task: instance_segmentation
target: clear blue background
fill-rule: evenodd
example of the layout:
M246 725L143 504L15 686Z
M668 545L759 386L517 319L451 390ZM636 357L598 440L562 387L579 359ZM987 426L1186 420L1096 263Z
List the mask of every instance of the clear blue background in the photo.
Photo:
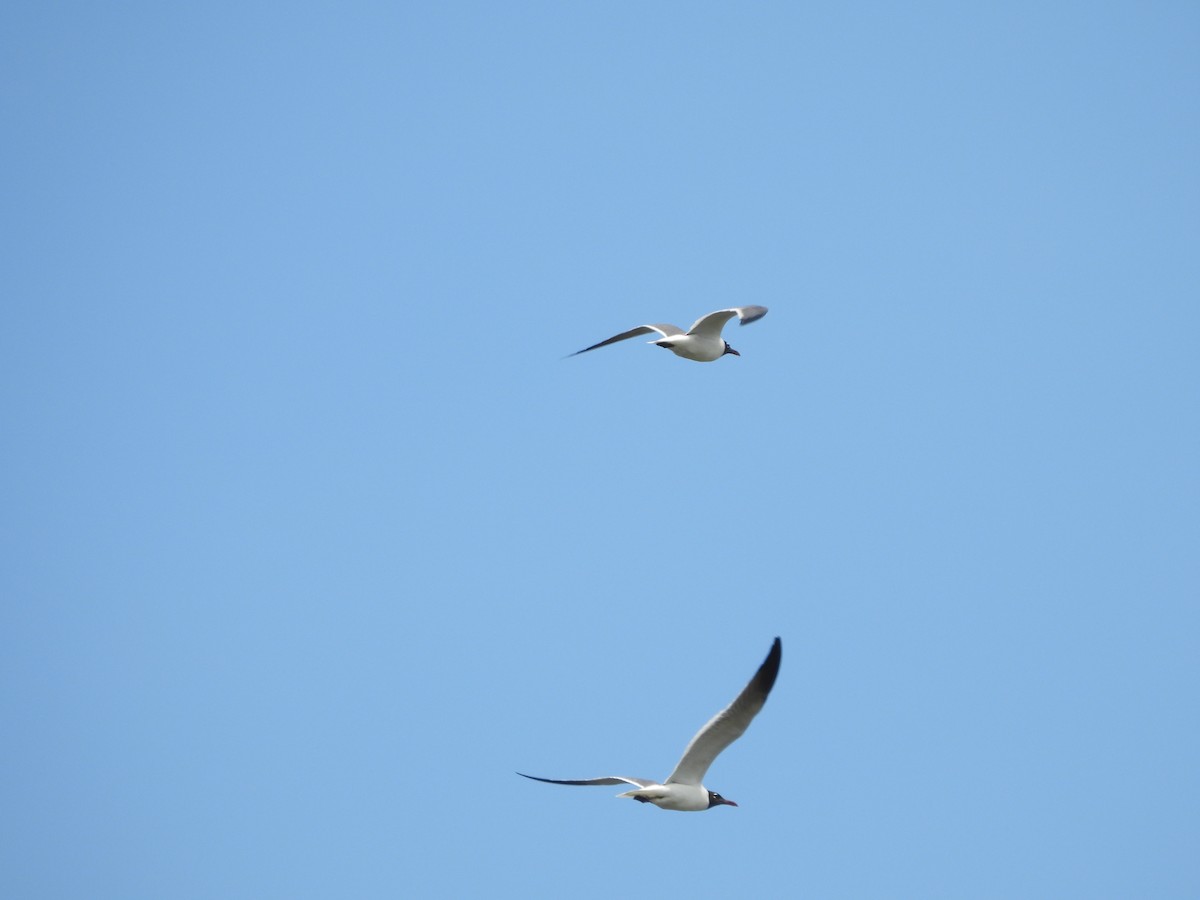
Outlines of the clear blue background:
M9 897L1194 897L1200 894L1200 312L1200 9L1193 3L14 3L0 13L3 181L0 694L0 893ZM618 789L554 788L513 775L665 777L691 734L750 678L777 633L784 638L783 672L765 711L705 780L742 806L688 816L612 799ZM642 322L688 323L707 311L750 302L771 307L765 320L726 334L743 355L700 366L635 340L570 360L564 355Z

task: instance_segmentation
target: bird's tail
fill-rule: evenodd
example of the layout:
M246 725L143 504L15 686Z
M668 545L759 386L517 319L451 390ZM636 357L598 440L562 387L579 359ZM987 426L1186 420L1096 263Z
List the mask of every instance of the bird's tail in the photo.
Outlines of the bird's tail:
M643 803L651 802L656 798L661 798L663 794L660 787L648 787L635 789L617 795L618 798L631 798Z

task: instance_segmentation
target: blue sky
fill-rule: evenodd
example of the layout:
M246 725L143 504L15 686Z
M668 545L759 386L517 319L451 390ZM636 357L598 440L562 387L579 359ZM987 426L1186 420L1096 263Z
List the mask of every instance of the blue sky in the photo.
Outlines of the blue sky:
M3 130L2 504L0 893L11 897L652 896L1193 897L1200 893L1200 567L1197 563L1200 437L1200 11L1189 3L821 4L251 4L8 4L0 15ZM692 733L752 675L776 634L784 639L782 674L763 713L705 782L741 805L688 816L612 799L617 789L554 788L516 777L666 776ZM749 303L771 307L765 320L726 334L743 355L701 366L634 340L571 360L563 356L626 328Z

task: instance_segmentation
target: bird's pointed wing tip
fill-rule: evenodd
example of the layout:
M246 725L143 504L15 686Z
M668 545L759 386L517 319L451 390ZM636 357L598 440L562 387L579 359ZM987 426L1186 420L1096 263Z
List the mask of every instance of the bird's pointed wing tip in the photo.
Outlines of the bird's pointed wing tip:
M516 771L517 774L530 779L546 783L565 785L582 786L631 784L644 787L654 782L623 776L610 776L588 779L551 779L527 775Z
M567 358L575 356L637 336L657 331L663 337L670 336L663 329L671 329L675 326L651 325L642 325L597 343L571 354Z
M782 652L782 640L777 636L774 640L767 656L752 681L751 686L755 687L764 701L774 685L780 668Z

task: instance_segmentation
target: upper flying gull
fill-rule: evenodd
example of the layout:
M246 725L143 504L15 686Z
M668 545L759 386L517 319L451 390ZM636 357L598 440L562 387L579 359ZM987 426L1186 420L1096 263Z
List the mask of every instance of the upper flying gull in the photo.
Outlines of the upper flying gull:
M762 318L768 311L766 307L753 305L744 307L725 309L710 313L698 319L686 333L676 326L669 324L643 325L610 338L570 355L578 355L620 341L637 336L654 332L660 337L650 342L669 349L677 355L686 359L703 362L715 361L726 354L741 355L720 336L726 322L737 315L742 326Z
M624 776L616 776L579 780L557 780L519 774L531 779L555 784L576 785L633 785L635 789L622 793L617 797L630 797L642 803L650 802L663 809L683 811L701 811L720 805L738 805L703 786L702 780L716 756L741 735L764 704L778 674L781 658L781 639L776 637L767 657L754 676L734 701L710 720L692 739L674 770L664 783Z

